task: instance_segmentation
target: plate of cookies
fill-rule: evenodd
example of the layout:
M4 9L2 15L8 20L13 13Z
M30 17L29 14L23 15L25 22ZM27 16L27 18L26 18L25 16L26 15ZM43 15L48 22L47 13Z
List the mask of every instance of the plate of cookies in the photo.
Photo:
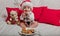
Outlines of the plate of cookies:
M34 28L22 28L22 29L19 33L19 34L26 35L34 35L35 33L35 32Z

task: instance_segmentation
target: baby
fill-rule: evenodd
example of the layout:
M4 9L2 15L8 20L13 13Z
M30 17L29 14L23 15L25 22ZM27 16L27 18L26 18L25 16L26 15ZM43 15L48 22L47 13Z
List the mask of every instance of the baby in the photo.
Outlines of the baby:
M20 18L21 21L20 26L23 27L32 27L33 28L37 26L38 25L37 21L34 21L34 13L32 12L33 8L32 3L28 1L29 2L26 1L24 2L23 2L21 6L24 11L21 15Z

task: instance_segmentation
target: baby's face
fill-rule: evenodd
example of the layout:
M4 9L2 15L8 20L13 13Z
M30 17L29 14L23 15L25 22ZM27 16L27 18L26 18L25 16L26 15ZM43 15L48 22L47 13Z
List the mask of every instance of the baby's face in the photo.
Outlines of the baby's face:
M26 12L30 12L31 10L32 9L28 6L24 6L23 10Z

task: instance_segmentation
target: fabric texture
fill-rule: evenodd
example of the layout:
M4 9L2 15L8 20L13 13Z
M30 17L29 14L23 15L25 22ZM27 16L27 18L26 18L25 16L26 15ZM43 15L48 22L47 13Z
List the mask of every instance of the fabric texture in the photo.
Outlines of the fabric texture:
M57 26L60 26L60 10L51 9L47 8L45 8L44 7L43 12L40 18L39 17L39 22L45 23L49 23L49 24Z
M35 20L40 22L39 19L41 15L42 11L43 13L43 8L45 7L34 7L33 10L34 15L35 19Z

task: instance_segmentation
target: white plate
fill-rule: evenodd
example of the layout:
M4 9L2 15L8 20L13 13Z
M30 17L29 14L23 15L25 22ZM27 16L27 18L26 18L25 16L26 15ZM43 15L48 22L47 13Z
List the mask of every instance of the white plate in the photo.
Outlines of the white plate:
M26 35L34 35L35 33L30 34L26 34L21 32L17 32L21 35L21 34Z

